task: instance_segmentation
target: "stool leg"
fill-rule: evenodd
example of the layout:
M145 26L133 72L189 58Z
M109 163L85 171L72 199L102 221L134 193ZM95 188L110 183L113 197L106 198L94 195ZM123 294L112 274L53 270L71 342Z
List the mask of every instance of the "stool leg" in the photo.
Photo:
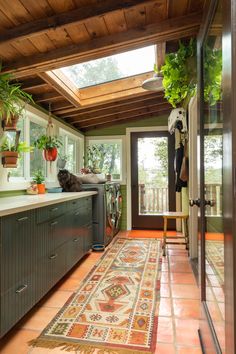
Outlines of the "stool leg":
M167 218L164 218L164 226L163 241L163 247L162 245L163 252L163 256L166 256L166 243L167 227Z

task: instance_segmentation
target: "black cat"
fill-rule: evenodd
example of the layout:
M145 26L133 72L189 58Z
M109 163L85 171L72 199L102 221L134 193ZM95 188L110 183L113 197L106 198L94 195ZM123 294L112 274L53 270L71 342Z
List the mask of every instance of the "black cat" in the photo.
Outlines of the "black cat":
M57 175L60 186L63 188L63 192L78 192L82 190L81 187L81 183L79 177L76 176L71 173L67 170L65 169L61 169L60 171L59 169L58 175Z

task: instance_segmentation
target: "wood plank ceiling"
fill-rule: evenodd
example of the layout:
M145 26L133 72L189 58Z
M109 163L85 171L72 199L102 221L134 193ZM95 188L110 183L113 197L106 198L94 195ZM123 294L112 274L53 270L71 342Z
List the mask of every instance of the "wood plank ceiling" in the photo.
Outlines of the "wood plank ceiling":
M142 81L152 76L152 72L78 90L60 71L60 67L71 65L152 44L157 44L157 59L159 64L163 62L165 53L175 50L179 39L186 39L197 35L201 21L202 12L207 0L121 0L114 1L108 0L0 0L0 55L5 71L12 72L17 80L22 83L24 90L32 94L36 103L47 109L50 102L54 114L80 130L85 131L161 114L170 110L170 107L163 98L163 92L154 92L146 91L141 88Z

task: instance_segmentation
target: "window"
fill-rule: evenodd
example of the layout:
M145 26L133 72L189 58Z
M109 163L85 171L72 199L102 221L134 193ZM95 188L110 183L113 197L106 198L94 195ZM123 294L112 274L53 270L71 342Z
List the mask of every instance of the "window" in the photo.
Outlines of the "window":
M98 155L97 162L98 166L96 166L102 173L107 174L112 174L112 180L116 180L120 181L123 179L122 172L122 150L123 142L121 138L107 139L108 138L102 139L89 138L87 146L91 147L95 147L95 151L97 151L96 155Z
M77 163L78 157L77 159L78 153L77 155L78 144L78 140L76 137L62 129L60 129L60 136L61 140L63 143L62 147L59 150L59 157L66 157L66 164L65 168L67 169L72 173L76 173L77 171Z
M153 45L142 48L133 50L86 62L62 68L62 72L77 86L80 88L91 86L135 75L153 71L155 60L155 46Z
M14 177L23 178L25 177L24 169L25 163L25 154L21 154L23 155L19 156L17 164L17 168L15 168L9 169L10 177ZM17 123L17 130L20 130L20 141L24 141L25 137L25 121L22 117L22 119L19 119ZM9 131L5 134L11 143L12 144L14 144L15 140L16 133L14 132Z
M46 163L44 159L43 158L42 151L35 148L30 157L30 176L32 177L35 171L40 170L38 169L43 170L44 175L46 176ZM30 121L30 145L34 146L33 145L34 143L41 135L46 134L46 127L34 122L35 121Z

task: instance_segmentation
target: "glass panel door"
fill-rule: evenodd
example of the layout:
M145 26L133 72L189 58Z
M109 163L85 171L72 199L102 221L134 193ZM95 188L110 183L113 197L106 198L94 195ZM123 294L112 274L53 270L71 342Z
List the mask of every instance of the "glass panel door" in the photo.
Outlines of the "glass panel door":
M201 100L201 126L200 133L201 137L200 176L201 198L201 255L202 259L201 266L201 278L202 282L201 293L202 302L204 310L213 337L217 352L224 352L225 344L225 303L224 280L224 237L222 205L223 193L222 185L223 165L223 127L222 94L221 84L222 78L222 40L221 1L218 1L213 19L203 42L202 49L202 77ZM201 331L203 338L205 330L202 327Z
M170 157L170 153L171 146L170 139L166 132L159 133L150 133L133 133L132 136L132 194L132 224L133 228L163 228L162 212L174 210L175 206L175 195L173 178L174 165L170 163L173 162L173 149ZM169 183L171 178L173 183Z

